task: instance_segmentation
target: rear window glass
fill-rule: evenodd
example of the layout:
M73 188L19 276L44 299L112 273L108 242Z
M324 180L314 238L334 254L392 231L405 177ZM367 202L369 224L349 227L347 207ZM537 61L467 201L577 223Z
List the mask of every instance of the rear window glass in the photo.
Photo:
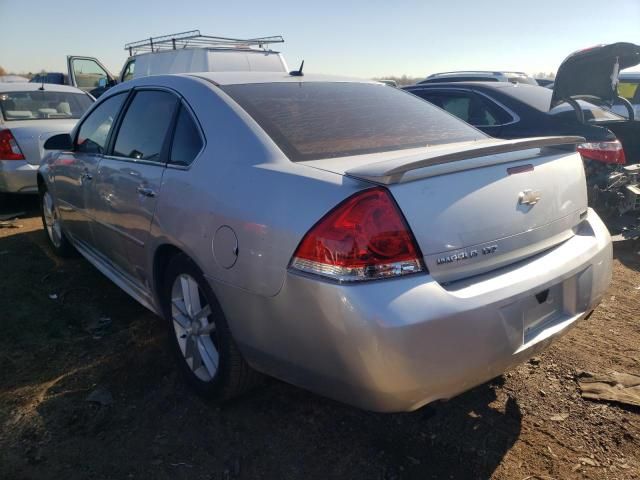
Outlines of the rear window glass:
M583 100L577 100L579 105L584 114L585 121L593 123L608 121L617 121L624 120L626 119L610 111ZM564 120L577 120L577 116L574 107L566 102L562 102L548 112L548 113Z
M228 94L256 120L292 161L302 161L412 148L480 139L487 136L467 124L413 95L385 85L341 82L302 82L298 83L273 83L230 85L221 87Z
M0 93L0 108L5 121L24 120L65 119L79 119L94 101L87 94L38 90L37 91L10 92Z

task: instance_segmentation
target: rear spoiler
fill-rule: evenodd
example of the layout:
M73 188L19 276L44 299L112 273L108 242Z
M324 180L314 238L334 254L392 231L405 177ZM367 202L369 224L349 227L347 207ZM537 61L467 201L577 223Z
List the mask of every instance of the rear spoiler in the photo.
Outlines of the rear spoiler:
M499 141L492 139L469 143L462 146L458 144L454 148L434 148L434 152L426 155L403 157L381 161L349 169L344 174L386 185L405 182L421 178L513 161L511 157L489 157L493 155L509 153L531 149L554 148L575 151L575 145L585 142L584 137L572 136L555 136L553 137L540 137ZM404 176L408 172L421 169L426 167L438 167L418 175Z

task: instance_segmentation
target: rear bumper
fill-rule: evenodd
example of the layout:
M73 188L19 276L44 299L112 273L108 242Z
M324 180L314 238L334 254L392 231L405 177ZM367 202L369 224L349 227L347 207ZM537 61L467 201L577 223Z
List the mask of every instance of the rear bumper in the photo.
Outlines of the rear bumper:
M426 274L356 285L340 285L290 273L280 293L269 299L215 283L211 286L218 292L235 337L248 360L256 368L289 382L366 409L380 411L411 411L437 399L446 399L487 381L542 350L595 308L611 282L612 248L608 231L596 214L590 210L577 235L557 247L508 267L446 286L440 285Z
M37 193L37 177L38 165L33 165L21 160L0 160L0 192L11 193Z

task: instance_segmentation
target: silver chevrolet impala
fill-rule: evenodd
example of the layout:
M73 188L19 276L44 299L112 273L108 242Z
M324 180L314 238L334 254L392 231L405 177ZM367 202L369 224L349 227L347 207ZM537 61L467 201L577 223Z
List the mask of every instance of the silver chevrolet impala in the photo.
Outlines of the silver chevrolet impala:
M379 83L309 75L239 72L158 76L129 81L110 90L85 114L71 134L52 137L45 146L51 151L38 173L43 221L51 247L61 256L77 251L127 293L168 322L171 342L180 367L200 394L226 401L250 388L265 374L363 408L378 411L411 411L437 399L447 399L488 380L537 353L592 312L610 283L613 253L609 234L597 215L589 208L581 156L574 151L580 137L551 137L505 141L491 138L421 99Z

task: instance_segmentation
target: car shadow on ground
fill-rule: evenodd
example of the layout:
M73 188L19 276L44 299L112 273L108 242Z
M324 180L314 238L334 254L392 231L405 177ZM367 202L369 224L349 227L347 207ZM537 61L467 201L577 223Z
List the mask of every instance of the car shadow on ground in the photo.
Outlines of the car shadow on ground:
M631 269L640 270L640 239L635 240L631 240L616 242L614 244L613 253L614 259L618 260L624 265Z
M166 345L167 331L163 323L110 282L82 258L60 260L49 254L43 230L16 231L0 238L0 288L0 412L0 478L225 478L323 478L375 479L434 478L489 478L520 436L522 413L515 399L502 389L500 378L455 398L411 413L381 414L362 411L274 380L233 403L219 407L205 402L184 384ZM27 215L37 215L37 208L31 209Z
M27 216L35 216L39 215L39 200L37 195L28 195L6 194L0 193L0 218L5 217L10 218L15 215L22 217Z

